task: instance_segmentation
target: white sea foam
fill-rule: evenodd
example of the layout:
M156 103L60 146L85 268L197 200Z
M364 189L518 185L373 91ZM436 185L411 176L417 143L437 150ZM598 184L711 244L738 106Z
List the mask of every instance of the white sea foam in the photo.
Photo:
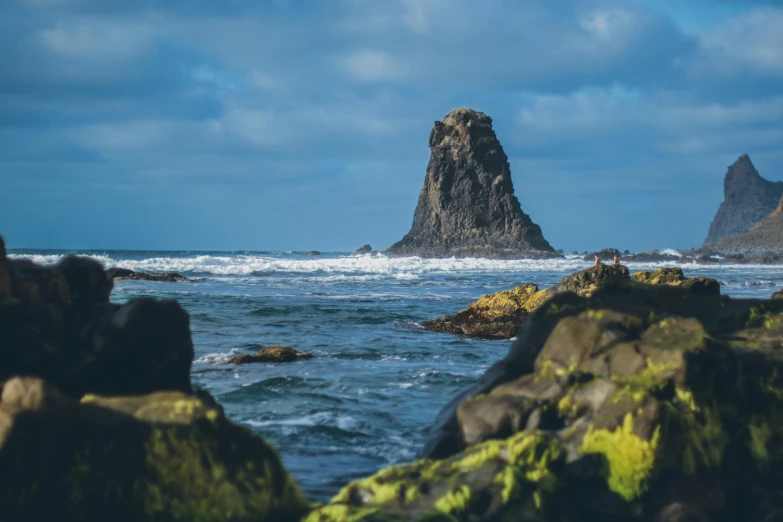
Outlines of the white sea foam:
M241 354L241 352L237 348L233 348L227 353L213 353L207 354L198 358L194 360L195 363L204 364L225 364L231 359Z
M682 253L677 250L673 249L665 249L660 251L661 254L674 256L681 257L682 257Z

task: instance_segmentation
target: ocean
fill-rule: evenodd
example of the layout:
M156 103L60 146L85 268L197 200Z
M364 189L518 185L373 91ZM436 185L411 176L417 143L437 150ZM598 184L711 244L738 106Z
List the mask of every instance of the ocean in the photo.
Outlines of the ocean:
M387 258L383 256L350 256L346 253L325 253L313 258L291 252L210 252L10 250L11 257L28 257L40 263L53 263L66 254L91 255L108 267L118 266L139 271L178 271L193 281L174 283L117 281L111 299L119 303L142 296L176 300L189 312L196 355L192 371L193 383L210 391L221 402L230 418L258 432L278 447L285 464L313 500L327 500L350 480L368 475L383 467L417 459L435 415L455 394L474 383L484 370L508 351L510 340L471 340L454 335L427 331L419 326L423 321L458 311L480 296L531 281L544 288L592 264L573 255L561 260L516 260ZM783 265L681 265L687 276L701 275L719 279L724 295L766 298L783 284ZM314 354L313 359L287 364L253 364L237 366L224 364L230 357L277 343ZM665 265L630 263L631 272L651 269Z

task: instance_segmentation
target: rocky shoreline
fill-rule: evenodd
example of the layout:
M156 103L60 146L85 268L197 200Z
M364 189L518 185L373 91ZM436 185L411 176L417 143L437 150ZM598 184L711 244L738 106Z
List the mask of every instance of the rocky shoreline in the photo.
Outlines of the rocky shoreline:
M98 261L68 256L52 267L7 257L0 240L0 349L3 355L0 424L0 520L157 521L420 521L639 522L732 521L767 522L783 518L783 500L779 493L783 454L783 366L778 353L783 331L783 299L734 299L720 295L720 284L707 278L687 278L678 267L630 274L625 266L599 265L566 277L552 288L540 291L532 284L503 297L525 310L521 326L500 316L487 318L517 332L508 354L486 372L477 385L455 397L434 422L423 460L382 469L372 476L349 483L327 504L311 505L274 450L262 437L228 420L216 400L189 382L193 353L188 314L175 302L138 298L121 305L108 302L113 283ZM307 355L277 347L264 357L288 360Z

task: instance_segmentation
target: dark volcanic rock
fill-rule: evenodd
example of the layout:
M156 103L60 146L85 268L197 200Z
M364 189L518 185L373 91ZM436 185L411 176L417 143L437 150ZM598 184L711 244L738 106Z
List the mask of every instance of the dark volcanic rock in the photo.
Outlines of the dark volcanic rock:
M593 261L596 255L603 261L612 261L615 255L620 255L620 251L618 249L610 248L605 248L599 251L591 253L584 256L583 255L583 259Z
M710 226L709 232L705 240L705 244L715 243L724 238L741 234L748 231L756 224L762 221L774 211L783 194L783 182L771 182L761 177L753 165L747 154L743 154L734 164L729 167L724 179L724 200L721 204Z
M410 231L403 239L390 247L385 253L394 256L524 258L558 257L558 255L544 238L540 228L523 212L515 195L507 158L492 128L492 120L483 113L464 108L452 110L442 121L436 121L430 136L431 158Z
M727 260L730 255L745 258L751 256L757 259L767 256L771 258L783 255L783 198L781 198L777 208L765 219L743 234L725 238L708 247L713 251L727 254ZM752 258L750 262L755 262Z
M90 395L79 401L66 397L39 379L15 377L4 384L0 408L0 519L21 522L64 521L101 522L176 521L227 522L264 521L296 522L311 508L295 480L288 474L274 448L248 429L228 421L219 405L204 392L197 397L178 392L159 392L148 395L110 398Z
M447 426L440 424L441 443L430 449L428 459L384 469L372 476L352 482L306 522L339 521L338 511L363 508L367 520L423 519L437 511L446 515L437 520L482 520L544 522L727 522L731 521L768 522L783 520L783 500L779 492L783 471L783 360L780 356L780 339L783 334L783 301L746 299L701 294L669 284L650 285L620 277L601 286L588 299L569 293L555 295L531 314L506 358L489 369L478 385L452 403ZM666 271L659 278L674 283L678 274Z
M42 266L25 259L8 259L0 248L0 382L14 375L39 376L70 396L78 397L86 393L97 393L109 395L150 393L159 390L191 391L190 370L194 353L189 328L189 315L174 301L160 301L148 298L134 299L122 305L109 303L109 295L113 284L97 261L83 257L65 257L56 266Z
M321 255L321 252L319 251L308 251L300 253L303 256L317 256Z
M110 279L115 281L120 280L135 280L148 281L173 282L188 281L188 278L176 272L160 273L156 273L136 272L132 270L123 268L111 268L106 270L106 276Z
M648 252L645 252L623 255L623 261L632 262L679 262L683 259L679 256L668 254L663 254L656 250Z
M720 295L720 283L715 279L704 277L695 277L691 278L684 276L682 269L676 267L674 268L662 268L649 272L638 272L633 274L632 278L637 281L649 284L660 284L681 287L699 295Z
M350 255L355 256L357 256L372 253L373 251L372 247L368 244L366 244L361 247L355 251Z
M281 363L292 362L298 360L303 360L312 358L312 354L305 352L301 352L287 346L281 346L277 345L264 348L259 351L255 354L243 354L230 359L226 364L270 363Z

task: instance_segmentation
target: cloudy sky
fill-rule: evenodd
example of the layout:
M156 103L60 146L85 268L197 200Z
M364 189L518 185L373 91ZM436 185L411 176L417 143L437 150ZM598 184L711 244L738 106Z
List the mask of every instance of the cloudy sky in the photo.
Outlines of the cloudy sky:
M721 199L724 170L742 153L748 153L763 177L783 180L783 7L780 0L247 0L1 0L0 5L0 230L10 247L140 249L351 250L366 242L383 249L403 236L409 228L429 156L427 142L432 123L456 107L467 106L489 114L510 161L516 192L521 204L556 248L584 250L610 246L635 250L700 245Z

